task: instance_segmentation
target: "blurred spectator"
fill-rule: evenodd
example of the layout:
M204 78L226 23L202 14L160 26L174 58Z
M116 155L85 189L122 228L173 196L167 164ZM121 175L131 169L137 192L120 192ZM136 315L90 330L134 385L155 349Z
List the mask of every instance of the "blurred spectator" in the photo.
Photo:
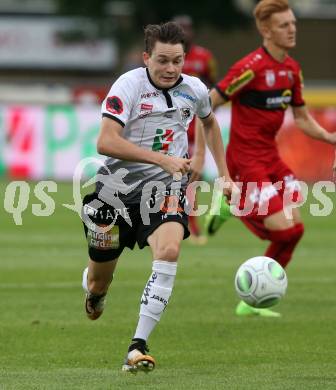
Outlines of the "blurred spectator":
M127 53L124 60L123 71L124 72L126 72L130 70L135 69L139 67L144 67L143 57L142 59L143 48L139 45L134 45Z
M217 69L216 61L211 51L201 46L194 44L194 35L193 22L190 16L186 15L177 15L173 20L179 24L183 28L185 35L186 50L185 63L183 69L183 73L198 77L209 87L211 87L216 83Z

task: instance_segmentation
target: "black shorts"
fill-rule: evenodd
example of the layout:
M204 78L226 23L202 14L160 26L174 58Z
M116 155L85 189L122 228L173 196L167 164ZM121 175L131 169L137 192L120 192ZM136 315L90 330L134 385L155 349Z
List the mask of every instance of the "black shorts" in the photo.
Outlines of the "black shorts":
M160 210L154 213L148 214L148 221L143 221L140 210L140 204L125 204L125 208L121 209L117 209L99 199L96 192L85 196L83 200L82 219L85 233L88 245L88 251L90 259L96 262L104 262L113 260L118 258L126 246L132 250L137 242L140 249L148 245L147 239L161 224L172 221L181 223L184 228L184 239L190 235L188 228L188 215L184 212L185 198L184 192L178 199L177 206L171 211L172 204L168 196L163 197L158 200L153 197L150 200L152 208L155 202L160 201Z

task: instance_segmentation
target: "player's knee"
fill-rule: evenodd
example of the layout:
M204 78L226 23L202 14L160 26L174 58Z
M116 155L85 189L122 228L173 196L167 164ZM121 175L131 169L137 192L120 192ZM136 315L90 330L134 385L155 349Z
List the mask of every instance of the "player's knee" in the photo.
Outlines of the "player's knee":
M167 261L174 261L178 258L180 250L180 246L178 242L169 242L171 243L166 243L163 245L159 246L157 250L156 257L158 259L163 259Z

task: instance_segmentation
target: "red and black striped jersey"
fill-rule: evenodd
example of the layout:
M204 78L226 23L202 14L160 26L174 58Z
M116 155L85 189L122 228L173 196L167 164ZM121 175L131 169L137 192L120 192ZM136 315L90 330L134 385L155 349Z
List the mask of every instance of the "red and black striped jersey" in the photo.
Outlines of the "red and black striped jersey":
M216 86L217 91L227 100L232 101L232 116L229 148L231 152L238 151L257 160L266 156L271 150L276 151L275 137L283 122L285 109L290 105L295 106L301 106L305 104L302 95L303 78L299 64L288 55L282 63L272 57L264 47L260 47L233 65L227 74Z
M186 54L185 57L183 69L183 73L200 78L209 88L214 85L216 81L217 73L217 68L215 59L212 53L208 50L200 46L196 45L192 45Z

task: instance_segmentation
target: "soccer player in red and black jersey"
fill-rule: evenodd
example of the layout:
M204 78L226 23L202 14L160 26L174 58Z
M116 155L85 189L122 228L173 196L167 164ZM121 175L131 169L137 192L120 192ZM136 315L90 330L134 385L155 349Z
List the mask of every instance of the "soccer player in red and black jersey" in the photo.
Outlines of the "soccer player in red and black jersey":
M302 96L303 79L300 65L287 54L296 45L296 20L287 0L261 0L255 8L254 13L257 27L263 39L263 46L249 54L233 65L227 74L210 93L214 109L229 100L232 104L232 114L230 136L226 157L230 175L234 181L243 183L240 206L252 211L240 218L252 232L262 239L271 241L264 255L276 259L284 268L288 264L295 248L304 233L304 227L298 208L292 209L292 219L288 218L288 192L292 196L291 202L299 200L300 194L299 184L290 168L283 162L279 156L275 137L283 122L286 108L291 105L296 124L307 136L332 144L336 144L336 133L329 133L316 122L309 113ZM252 309L244 303L240 303L235 312L240 315L258 314L263 315L280 315L267 309ZM208 234L214 233L220 216L208 216L207 221ZM252 191L248 191L248 183L256 183Z
M217 63L214 56L211 51L201 46L194 44L194 31L192 18L188 15L177 15L173 20L183 28L185 36L185 52L186 50L183 69L183 73L200 78L209 88L213 87L215 84L217 76ZM197 217L195 216L189 215L189 227L191 234L189 241L198 244L203 244L207 241L206 236L201 235L201 230L197 222ZM193 154L195 142L195 117L188 128L189 155L192 156ZM198 180L200 177L202 169L202 165L193 164L193 180Z

